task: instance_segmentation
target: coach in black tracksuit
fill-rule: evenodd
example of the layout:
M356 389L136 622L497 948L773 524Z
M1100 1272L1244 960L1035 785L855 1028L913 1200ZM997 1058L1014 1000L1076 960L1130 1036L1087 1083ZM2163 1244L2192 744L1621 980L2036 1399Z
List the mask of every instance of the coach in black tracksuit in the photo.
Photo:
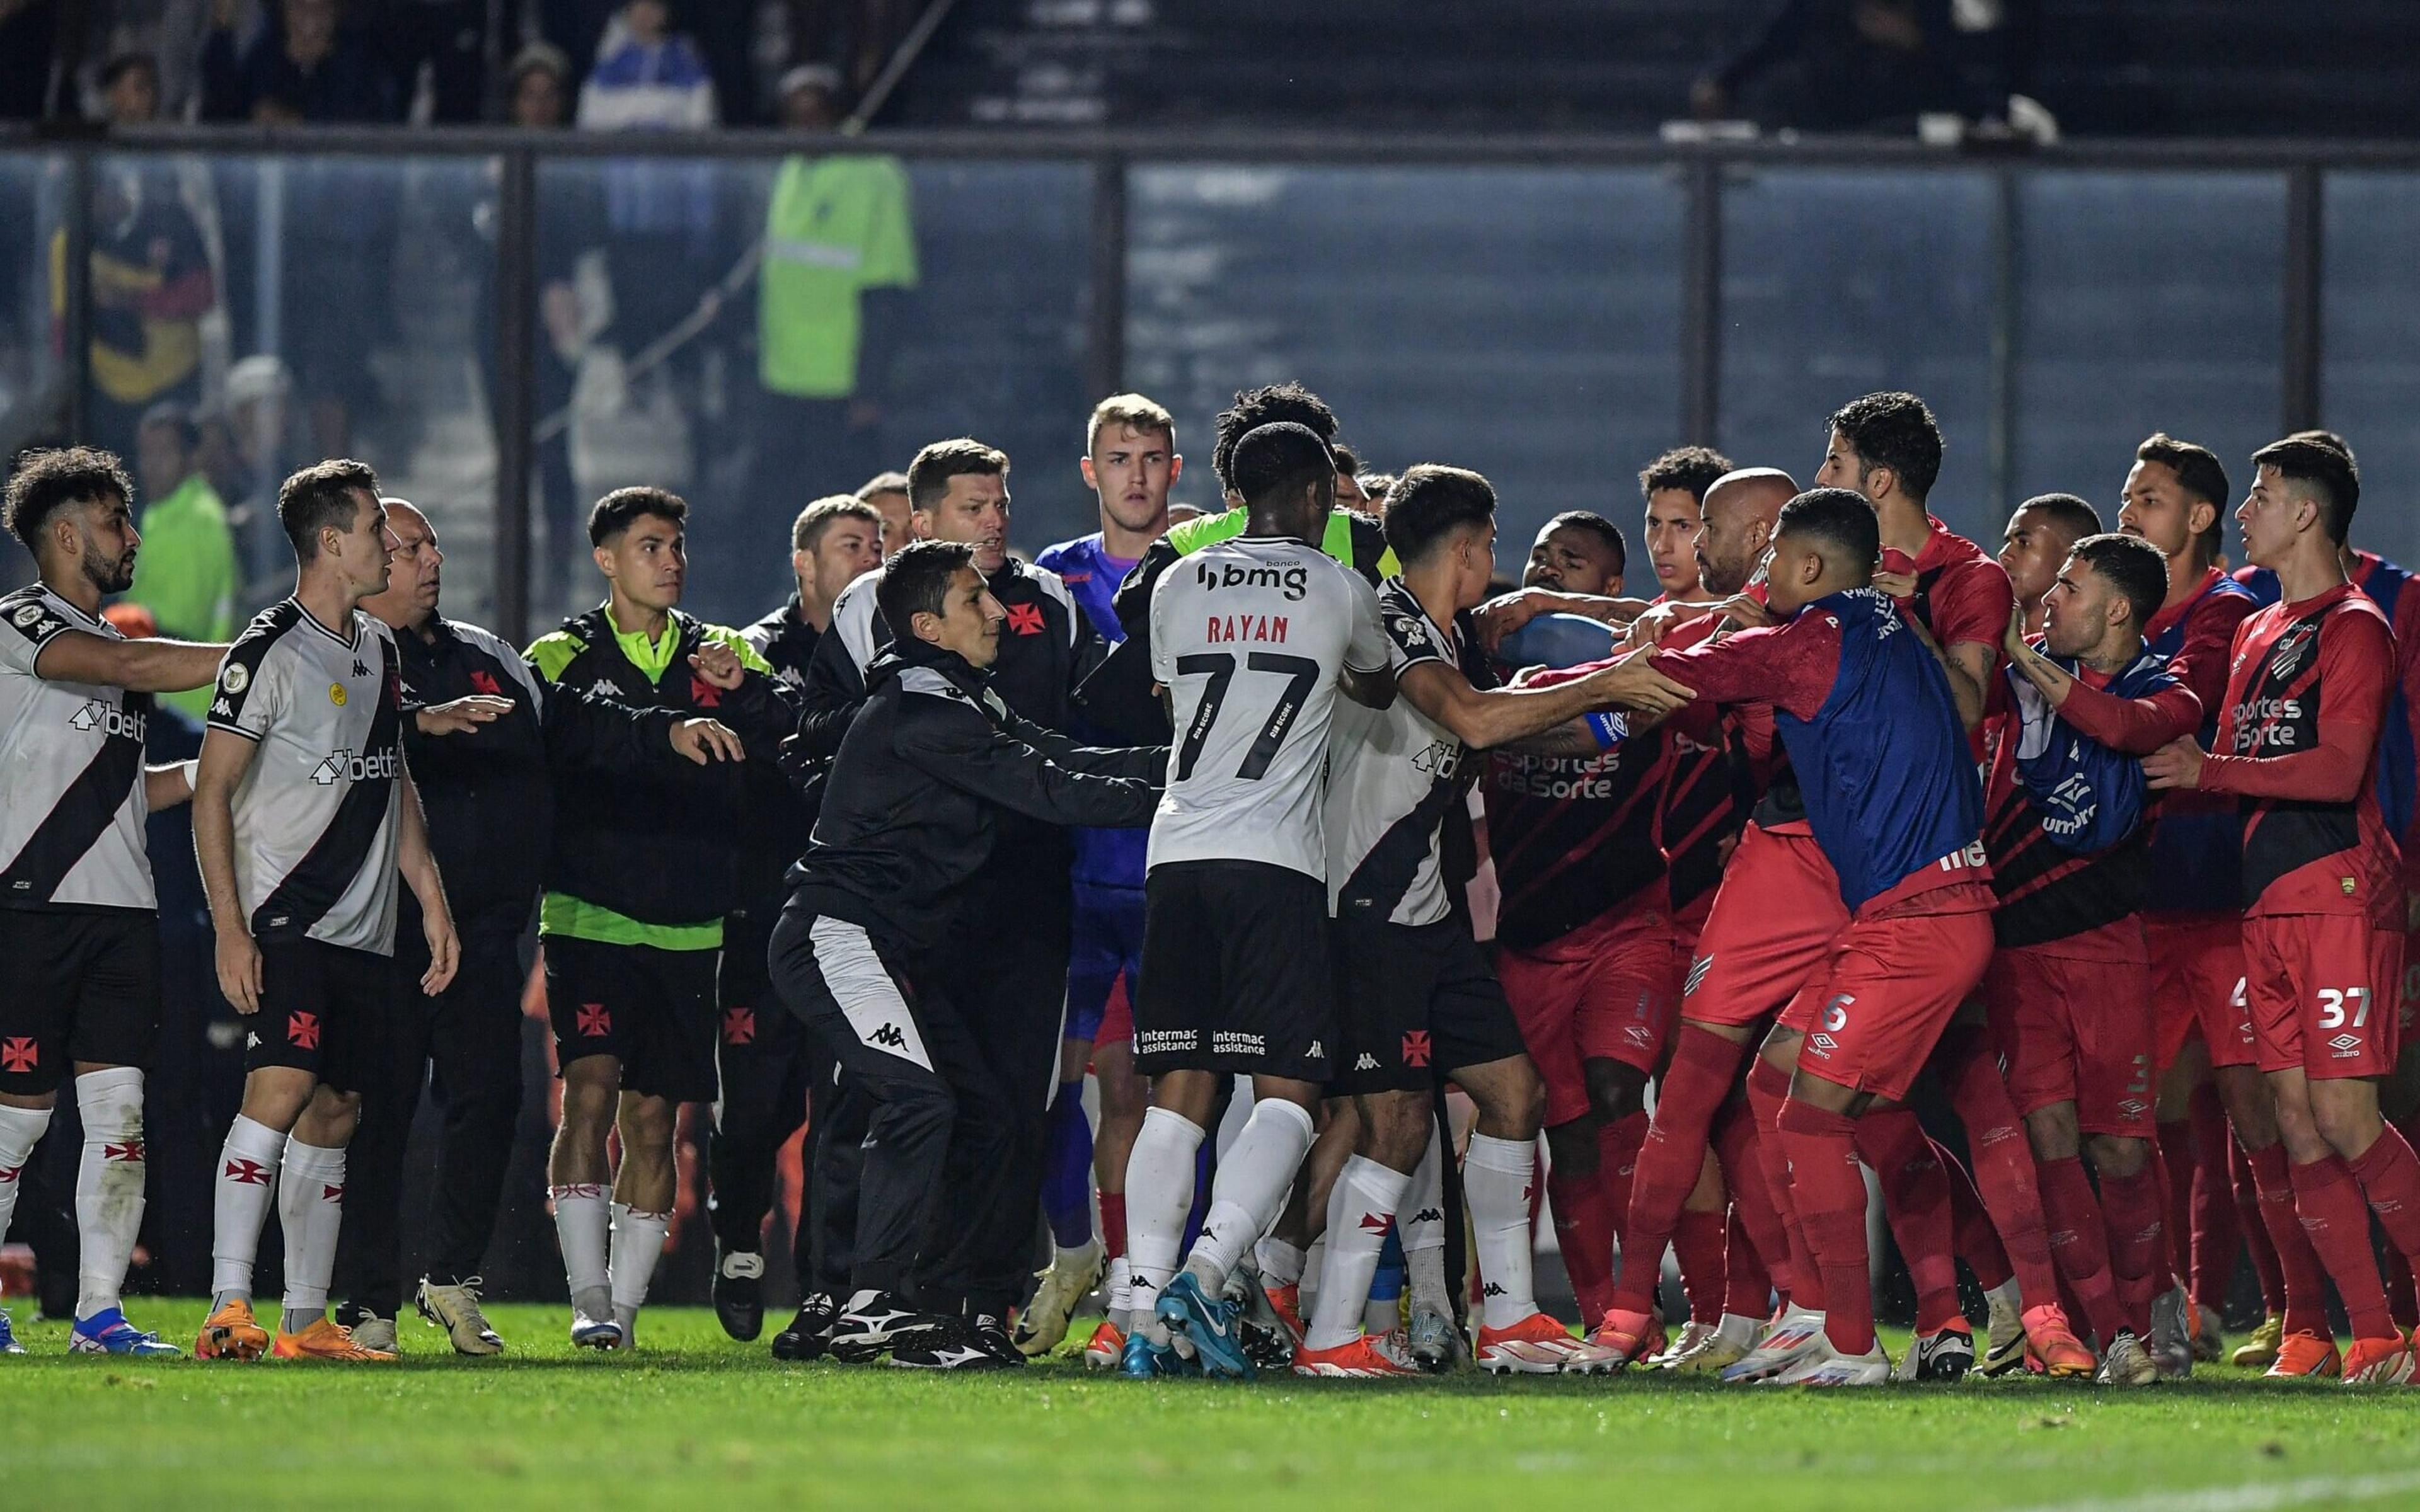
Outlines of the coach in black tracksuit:
M850 722L826 784L813 843L791 877L794 891L772 941L773 980L784 1000L825 1040L871 1109L850 1285L860 1305L843 1315L831 1342L834 1354L863 1359L934 1321L906 1319L895 1307L912 1274L924 1313L964 1311L976 1320L971 1334L922 1341L918 1364L1016 1363L994 1272L997 1236L1010 1227L1030 1234L1037 1198L1008 1176L1028 1089L1015 1085L1019 1068L991 1051L975 1013L1001 1011L998 993L981 1009L966 993L986 980L961 967L980 938L1009 933L981 917L1001 903L989 883L1020 829L1147 825L1166 761L1166 748L1089 750L1013 713L984 671L1011 641L1004 610L971 566L967 547L935 540L908 547L883 572L878 590L885 621L912 628L866 669L867 699Z
M1021 1299L1030 1278L1047 1146L1049 1106L1056 1090L1072 918L1072 842L1064 828L1009 812L1001 818L999 842L971 886L951 991L970 1027L1013 1090L1016 1127L1010 1158L1000 1170L982 1175L983 1186L1008 1188L1000 1227L986 1237L974 1289L979 1311L1004 1312ZM1010 558L985 580L1005 614L989 683L1018 717L1054 733L1069 728L1072 690L1097 666L1105 647L1058 576ZM802 695L801 745L813 752L835 750L867 688L867 670L893 635L876 604L880 574L850 583L835 602L831 626L817 647ZM832 1152L818 1139L818 1165Z
M383 1078L364 1089L361 1121L352 1148L340 1254L349 1320L396 1318L402 1298L399 1211L405 1150L425 1076L432 1070L443 1119L425 1242L425 1280L447 1326L462 1299L447 1294L474 1280L494 1227L521 1099L522 942L551 841L554 781L606 768L671 768L677 712L635 709L582 691L543 688L515 649L484 628L448 620L437 611L442 557L424 516L390 501L391 524L399 541L389 590L363 605L395 629L407 703L427 710L480 696L512 703L491 721L450 733L426 733L420 717L404 722L403 740L460 939L460 964L452 984L434 997L406 994L374 1057ZM397 928L397 970L416 976L427 966L415 903L406 896ZM453 1333L457 1348L477 1353L484 1322Z

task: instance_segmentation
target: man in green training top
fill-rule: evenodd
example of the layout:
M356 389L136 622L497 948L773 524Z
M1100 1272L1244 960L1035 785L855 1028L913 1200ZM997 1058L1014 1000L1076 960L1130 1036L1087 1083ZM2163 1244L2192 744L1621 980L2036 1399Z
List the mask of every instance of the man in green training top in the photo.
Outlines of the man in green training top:
M738 840L745 809L741 771L722 764L596 775L559 807L540 918L549 1010L563 1082L562 1114L548 1177L573 1304L572 1342L597 1349L627 1348L666 1236L675 1190L675 1133L679 1104L717 1096L715 985L724 916L738 904ZM713 717L740 733L752 758L770 761L798 717L786 688L737 630L703 624L676 609L687 578L686 501L663 489L628 486L605 495L589 517L593 556L609 587L608 600L532 644L527 658L546 680L639 705ZM608 1172L607 1139L618 1124L622 1152L619 1174Z
M146 411L138 427L136 468L147 502L139 531L148 548L140 557L126 599L149 609L163 637L221 643L233 639L240 580L225 506L205 474L194 463L199 433L191 416L181 405L162 403ZM194 690L161 695L161 700L200 721L205 718L214 689L209 686Z
M896 158L879 154L838 153L822 156L794 155L782 162L768 208L759 285L760 381L765 400L757 432L760 492L768 498L807 497L834 491L879 466L880 368L893 348L907 301L919 280L908 175ZM780 89L784 125L801 131L831 131L838 118L836 72L810 64L784 74Z

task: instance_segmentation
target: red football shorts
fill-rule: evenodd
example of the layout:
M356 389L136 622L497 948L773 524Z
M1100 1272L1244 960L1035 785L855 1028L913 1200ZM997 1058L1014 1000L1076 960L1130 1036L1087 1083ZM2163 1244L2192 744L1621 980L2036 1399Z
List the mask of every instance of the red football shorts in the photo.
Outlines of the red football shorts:
M1660 904L1621 906L1532 951L1499 948L1497 974L1546 1088L1546 1124L1556 1126L1584 1117L1590 1109L1582 1060L1607 1057L1652 1073L1660 1063L1672 1033L1685 957L1676 939L1668 913Z
M1106 1045L1132 1042L1134 1035L1134 1020L1125 977L1122 971L1113 983L1105 1004L1101 1021L1093 1041L1095 1051Z
M2393 1070L2398 1050L2397 1015L2404 936L2400 931L2380 931L2363 915L2254 915L2243 921L2246 1000L2257 1044L2257 1063L2263 1072L2299 1068L2314 1079L2384 1075Z
M2150 991L2154 1009L2156 1065L2164 1072L2197 1029L2207 1044L2213 1066L2247 1066L2255 1063L2255 1048L2243 991L2243 929L2241 916L2147 916L2142 922L2149 955Z
M1811 833L1792 829L1777 833L1750 823L1731 858L1686 974L1681 1016L1702 1025L1750 1026L1775 1012L1823 970L1833 947L1850 921L1836 874Z
M1993 1033L2005 1059L2008 1088L2018 1112L2025 1116L2060 1103L2073 1103L2079 1128L2085 1133L2145 1140L2155 1136L2152 1056L2154 1034L2148 958L2132 919L2092 933L2099 937L2122 930L2131 937L2088 954L2071 944L1999 949L1992 958L1984 987Z
M1946 1028L1984 974L1993 953L1993 892L1986 883L1962 883L1920 893L1854 918L1833 949L1809 1028L1799 1051L1798 1070L1837 1085L1895 1100L1904 1098Z

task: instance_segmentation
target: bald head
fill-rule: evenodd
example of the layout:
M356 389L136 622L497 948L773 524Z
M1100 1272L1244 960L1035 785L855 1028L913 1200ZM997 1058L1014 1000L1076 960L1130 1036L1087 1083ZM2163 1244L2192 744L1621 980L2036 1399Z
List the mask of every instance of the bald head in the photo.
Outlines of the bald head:
M1744 590L1771 541L1782 506L1800 491L1791 475L1776 468L1741 469L1724 475L1709 487L1703 501L1703 527L1696 543L1701 583L1707 593L1728 595Z
M397 544L392 557L387 589L363 601L360 608L394 629L417 631L434 614L440 599L442 556L434 530L425 514L407 501L391 497L380 500L387 512L388 528Z

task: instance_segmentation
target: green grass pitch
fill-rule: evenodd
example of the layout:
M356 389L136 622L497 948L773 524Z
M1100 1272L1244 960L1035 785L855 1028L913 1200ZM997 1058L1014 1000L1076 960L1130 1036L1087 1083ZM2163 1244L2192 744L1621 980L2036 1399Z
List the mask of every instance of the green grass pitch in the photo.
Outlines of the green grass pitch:
M1611 1381L1455 1378L1428 1383L1125 1381L1087 1374L1072 1352L1020 1373L937 1378L882 1367L775 1365L760 1344L731 1344L702 1308L649 1311L635 1356L573 1356L562 1307L501 1305L492 1313L512 1351L498 1361L457 1361L435 1331L405 1319L405 1361L392 1367L128 1362L66 1357L63 1325L20 1327L30 1354L0 1361L0 1507L642 1507L697 1512L740 1507L1269 1506L1733 1508L2093 1508L2097 1512L2250 1512L2273 1506L2420 1506L2420 1393L2258 1380L2247 1372L2203 1366L2194 1381L2129 1394L2034 1381L1813 1394L1635 1375ZM188 1345L203 1306L137 1298L132 1316Z

